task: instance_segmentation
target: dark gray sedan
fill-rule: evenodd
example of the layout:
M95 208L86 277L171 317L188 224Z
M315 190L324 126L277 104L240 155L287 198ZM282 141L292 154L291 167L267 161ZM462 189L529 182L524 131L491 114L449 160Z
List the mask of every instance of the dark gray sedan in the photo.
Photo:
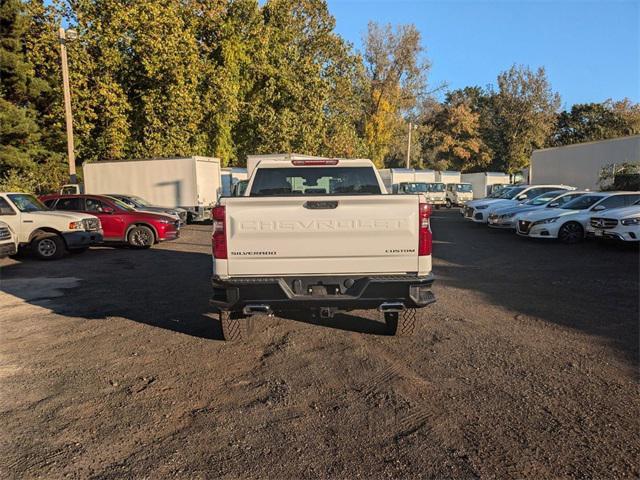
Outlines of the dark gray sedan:
M134 195L114 194L108 194L108 196L119 200L135 210L156 213L160 213L173 216L179 219L181 224L185 224L187 220L187 210L178 207L174 208L170 207L165 207L154 205L142 198Z

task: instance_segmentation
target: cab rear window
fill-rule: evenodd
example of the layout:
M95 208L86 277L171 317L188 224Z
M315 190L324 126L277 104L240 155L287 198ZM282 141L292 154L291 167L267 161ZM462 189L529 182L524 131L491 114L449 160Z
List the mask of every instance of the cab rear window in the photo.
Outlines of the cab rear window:
M381 194L381 190L376 176L373 169L369 167L303 167L301 168L265 168L256 170L255 177L250 193L251 197L262 196L303 196Z

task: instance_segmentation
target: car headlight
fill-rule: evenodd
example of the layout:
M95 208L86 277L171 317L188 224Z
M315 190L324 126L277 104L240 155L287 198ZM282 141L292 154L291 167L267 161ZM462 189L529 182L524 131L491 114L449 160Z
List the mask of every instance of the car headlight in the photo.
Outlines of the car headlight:
M70 222L68 228L71 230L84 230L85 226L83 221L76 221L74 222Z
M622 219L621 222L621 224L625 226L640 225L640 217L632 217L630 218Z
M479 205L474 208L477 210L482 210L487 209L489 205Z
M532 224L532 226L535 225L547 224L554 223L560 218L558 217L551 217L553 218L549 218L537 221Z

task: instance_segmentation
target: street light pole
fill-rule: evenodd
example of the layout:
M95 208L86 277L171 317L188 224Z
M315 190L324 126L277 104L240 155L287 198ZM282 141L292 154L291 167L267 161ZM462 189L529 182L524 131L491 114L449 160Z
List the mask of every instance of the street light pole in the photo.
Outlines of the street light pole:
M71 101L69 79L66 44L67 38L67 33L61 26L59 32L59 36L61 59L65 115L67 142L68 157L69 175L71 184L77 184L74 148L73 129L73 122L71 106ZM69 40L73 39L71 34Z
M412 131L414 127L412 123L410 121L409 124L408 141L407 145L406 164L406 168L409 169L410 167L411 141L412 133Z

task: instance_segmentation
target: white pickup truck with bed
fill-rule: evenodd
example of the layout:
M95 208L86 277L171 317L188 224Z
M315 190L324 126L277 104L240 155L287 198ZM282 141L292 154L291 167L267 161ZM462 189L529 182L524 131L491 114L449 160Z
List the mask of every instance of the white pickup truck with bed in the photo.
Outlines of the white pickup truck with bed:
M331 318L336 312L360 309L376 309L383 313L390 334L411 335L419 319L418 310L436 301L432 293L430 207L422 195L388 195L374 165L368 160L313 159L309 160L264 160L258 164L242 197L222 197L213 212L213 293L211 304L219 314L224 337L228 340L239 340L248 337L252 315L299 311L317 311L321 318Z

